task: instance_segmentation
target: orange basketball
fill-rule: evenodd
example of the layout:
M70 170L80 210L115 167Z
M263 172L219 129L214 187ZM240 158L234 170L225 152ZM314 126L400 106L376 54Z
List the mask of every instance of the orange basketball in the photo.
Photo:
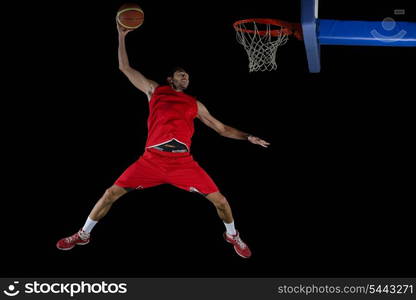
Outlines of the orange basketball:
M130 30L136 29L142 25L144 20L144 15L143 11L140 7L140 6L134 3L124 3L119 9L117 13L117 22L123 27Z

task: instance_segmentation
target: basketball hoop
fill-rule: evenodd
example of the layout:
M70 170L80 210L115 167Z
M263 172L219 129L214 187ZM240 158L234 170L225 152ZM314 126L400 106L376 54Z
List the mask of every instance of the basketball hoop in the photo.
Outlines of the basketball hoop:
M293 34L297 39L302 39L301 27L300 24L295 24L275 19L259 18L254 18L250 19L246 19L235 22L233 26L236 31L236 35L238 42L242 45L248 54L249 62L249 72L264 71L269 71L277 69L276 58L277 48L287 42L289 35Z

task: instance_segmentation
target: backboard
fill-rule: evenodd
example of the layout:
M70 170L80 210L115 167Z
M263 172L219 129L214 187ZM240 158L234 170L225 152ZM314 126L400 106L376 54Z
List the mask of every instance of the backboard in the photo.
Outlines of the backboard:
M303 35L309 70L312 73L319 73L321 69L320 56L320 45L339 45L362 46L383 46L406 47L416 47L416 23L412 22L396 22L392 17L387 17L380 21L354 20L345 20L319 19L319 4L318 0L301 0L301 20ZM393 11L398 14L403 13L399 8Z

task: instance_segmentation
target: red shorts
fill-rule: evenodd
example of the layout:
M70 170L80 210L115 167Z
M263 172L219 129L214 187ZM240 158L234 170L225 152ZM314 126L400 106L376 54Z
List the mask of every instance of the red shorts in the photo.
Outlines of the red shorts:
M217 186L207 173L204 171L188 152L184 153L179 153L165 152L154 149L146 149L145 153L135 162L126 169L120 177L116 180L114 184L124 188L141 189L164 184L170 184L185 190L193 192L198 192L204 194L208 194L219 191Z

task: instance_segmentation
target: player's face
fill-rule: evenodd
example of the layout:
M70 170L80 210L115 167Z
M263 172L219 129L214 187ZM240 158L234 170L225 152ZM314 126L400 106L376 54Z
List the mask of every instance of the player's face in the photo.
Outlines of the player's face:
M172 83L175 89L180 90L184 90L188 87L189 83L189 75L186 71L182 70L180 71L176 71L173 76L172 81Z

